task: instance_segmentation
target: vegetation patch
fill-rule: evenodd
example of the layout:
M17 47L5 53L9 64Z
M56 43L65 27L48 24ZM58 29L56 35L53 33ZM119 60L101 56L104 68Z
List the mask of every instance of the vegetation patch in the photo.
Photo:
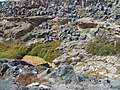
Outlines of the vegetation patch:
M3 59L3 58L8 59L22 59L25 55L38 56L49 62L53 62L51 61L57 57L62 54L62 51L58 50L55 49L60 45L60 41L55 41L44 43L39 43L33 44L29 46L23 45L18 45L18 43L11 41L12 42L8 42L0 43L0 58Z
M11 42L7 41L9 42L0 43L0 58L3 59L1 58L10 59L22 59L24 55L25 56L30 50L30 47L25 45L21 45L20 47L17 43L18 42L10 41Z
M100 37L95 40L97 41L91 41L87 43L86 48L85 48L87 52L93 55L105 56L106 55L119 55L120 53L120 39L117 38L115 41L117 42L109 42L106 36L103 37Z
M116 74L120 74L120 66L115 67L117 68L117 70Z
M79 56L79 57L81 61L84 57L81 53Z
M47 61L52 62L52 60L56 58L57 57L62 54L62 51L58 50L55 49L60 45L60 41L54 41L55 42L40 43L42 44L38 43L40 44L35 44L32 49L28 54L34 56L38 56L42 58Z

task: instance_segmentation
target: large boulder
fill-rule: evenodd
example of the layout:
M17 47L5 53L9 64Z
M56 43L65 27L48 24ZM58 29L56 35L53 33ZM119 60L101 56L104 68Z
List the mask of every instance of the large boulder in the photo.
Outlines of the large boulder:
M17 90L18 88L18 87L15 83L15 82L7 80L1 80L0 83L0 90Z
M60 81L62 83L67 84L74 83L74 84L79 82L78 78L77 77L72 66L68 65L62 65L60 66L59 66L57 71L56 74L58 81Z

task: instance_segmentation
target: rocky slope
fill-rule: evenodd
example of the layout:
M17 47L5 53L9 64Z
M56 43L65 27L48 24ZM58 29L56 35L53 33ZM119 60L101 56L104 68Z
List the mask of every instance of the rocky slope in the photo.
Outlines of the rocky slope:
M81 74L82 73L76 74L72 66L70 65L61 65L57 67L55 68L57 69L52 69L47 63L45 64L36 65L38 66L34 67L33 65L26 63L28 62L13 60L9 61L5 60L1 60L0 63L0 68L1 66L0 73L1 74L0 81L0 90L97 90L119 90L120 86L119 78L113 79L108 79L104 80L94 76L90 76ZM40 71L43 70L43 72Z
M8 58L0 60L0 90L119 90L120 88L120 0L49 0L51 1L43 0L30 0L24 1L16 1L0 2L0 59L2 55L8 55L9 52L17 51L16 55L17 54L22 54L22 59L17 56L18 61L17 59L8 60ZM42 59L36 59L24 60L26 55L33 55L38 56ZM19 43L17 46L12 45L5 45L4 42L12 42L13 40ZM47 43L50 42L56 42L59 41L58 45ZM21 49L20 45L24 45L24 44L28 46ZM63 51L58 55L57 55L59 51ZM45 59L47 54L49 58ZM27 52L21 52L25 50ZM51 58L52 56L52 60L48 60ZM43 62L43 60L47 60L47 61ZM42 62L38 61L42 60Z

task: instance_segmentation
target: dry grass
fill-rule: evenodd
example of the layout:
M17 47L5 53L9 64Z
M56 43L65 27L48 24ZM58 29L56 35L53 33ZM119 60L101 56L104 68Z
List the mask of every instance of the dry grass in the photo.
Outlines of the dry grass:
M26 86L27 85L31 83L32 83L33 78L35 78L37 77L33 74L28 74L30 73L23 75L24 74L19 75L18 79L16 81L21 84Z
M77 66L78 65L83 65L83 66L87 64L86 62L78 62Z
M3 80L4 79L3 76L0 76L0 80Z
M33 56L27 55L23 57L23 61L25 61L35 66L41 64L45 63L49 63L50 65L52 64L48 62L44 60L44 59L37 56Z
M109 40L107 36L102 36L104 37L98 37L97 36L96 41L89 41L86 45L85 49L89 54L94 55L102 56L111 55L109 56L115 55L119 55L120 53L120 41L117 37L116 39L116 43L114 42L109 42Z
M2 58L3 60L3 58L7 59L11 59L13 52L15 52L18 47L17 42L13 41L3 41L5 42L0 42L0 58Z
M17 46L17 42L13 41L6 41L8 42L5 41L4 43L0 42L0 49L5 49L3 50L10 49L15 49L19 46Z
M87 75L95 75L96 72L94 71L84 71L84 74Z
M48 82L48 80L41 78L37 78L37 76L33 74L29 73L26 74L22 75L24 74L19 75L19 76L16 81L21 84L25 86L35 82L42 83L44 82Z

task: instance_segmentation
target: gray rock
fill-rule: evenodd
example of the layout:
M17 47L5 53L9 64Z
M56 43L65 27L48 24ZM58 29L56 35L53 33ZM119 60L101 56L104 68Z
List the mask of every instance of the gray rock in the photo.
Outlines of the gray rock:
M56 65L60 65L61 62L60 61L55 59L54 61L53 59L53 63Z
M39 66L47 68L51 68L51 67L48 63L44 63L36 66Z
M97 35L103 37L101 36L105 35L105 31L100 31L97 33L99 34Z
M5 72L4 77L4 78L11 79L14 77L14 78L19 75L19 68L15 67L11 67Z
M116 80L111 80L110 83L113 89L114 88L119 90L120 88L120 79L118 78L114 79Z
M44 85L40 84L42 85L39 85L39 90L50 90L52 89L48 86Z
M0 90L17 90L18 88L18 87L15 83L15 82L7 80L1 80L0 83Z
M87 37L87 35L81 35L80 38L81 40L85 40Z
M0 64L0 75L2 75L2 77L5 73L9 68L10 67L6 64L2 64L1 66Z
M56 74L58 80L62 83L67 84L74 83L78 83L79 82L77 77L74 71L72 66L68 65L63 65L59 66L57 71Z
M41 73L40 73L36 76L39 78L44 77L51 73L51 70L49 69L47 69Z

